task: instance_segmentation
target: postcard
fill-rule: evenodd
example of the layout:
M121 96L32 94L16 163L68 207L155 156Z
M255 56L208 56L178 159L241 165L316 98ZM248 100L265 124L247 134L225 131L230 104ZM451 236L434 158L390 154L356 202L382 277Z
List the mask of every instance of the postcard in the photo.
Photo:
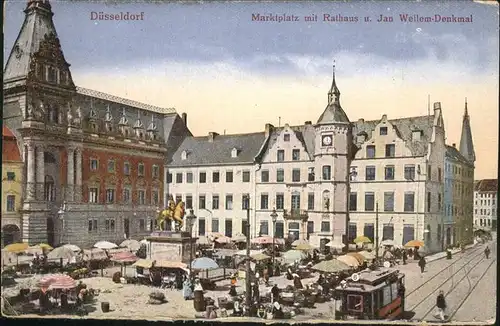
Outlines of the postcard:
M5 2L3 97L2 180L2 313L9 318L71 318L278 322L374 323L404 322L493 324L496 319L498 151L499 6L494 1L273 1L85 1L13 0Z

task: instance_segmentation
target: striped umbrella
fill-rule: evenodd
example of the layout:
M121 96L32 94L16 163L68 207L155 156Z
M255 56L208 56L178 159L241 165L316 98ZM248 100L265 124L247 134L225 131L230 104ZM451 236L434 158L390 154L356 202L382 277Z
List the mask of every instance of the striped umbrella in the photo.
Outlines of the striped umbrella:
M218 243L222 243L220 244L227 243L231 243L231 238L224 236L222 237L217 238L214 240Z
M140 259L132 253L130 252L121 252L112 256L111 259L113 261L125 263L130 262L135 262Z
M76 282L74 279L67 275L61 274L54 274L43 277L39 282L39 286L42 288L49 289L72 289L72 288L76 287Z

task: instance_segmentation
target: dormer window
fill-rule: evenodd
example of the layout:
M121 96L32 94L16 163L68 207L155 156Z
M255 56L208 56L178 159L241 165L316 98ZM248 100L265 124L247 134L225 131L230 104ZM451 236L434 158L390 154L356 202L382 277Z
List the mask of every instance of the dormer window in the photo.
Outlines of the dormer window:
M186 160L188 155L187 151L185 149L181 154L181 158L182 160Z
M57 69L51 66L48 66L47 71L47 81L53 83L57 83Z
M233 148L231 152L231 156L232 158L236 158L238 155L238 150L237 148Z
M284 140L285 142L289 142L290 140L290 134L286 133L288 134L284 134Z
M380 135L387 135L387 127L380 127L379 132L380 130Z
M413 130L412 133L412 140L415 141L419 141L421 140L422 132L421 130Z

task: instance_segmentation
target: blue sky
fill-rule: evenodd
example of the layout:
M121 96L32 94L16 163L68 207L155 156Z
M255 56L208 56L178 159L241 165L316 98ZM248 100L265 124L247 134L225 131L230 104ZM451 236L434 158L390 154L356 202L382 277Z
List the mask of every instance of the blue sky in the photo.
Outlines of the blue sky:
M451 61L462 64L478 73L483 73L496 67L498 59L498 7L463 1L420 3L384 1L364 3L293 2L289 3L238 3L170 4L126 3L115 5L116 2L79 3L72 1L53 1L54 19L62 44L72 44L64 47L65 56L72 65L81 69L93 69L101 67L166 61L207 63L224 61L234 63L243 68L273 74L296 74L304 71L297 58L322 58L325 62L316 61L315 68L326 72L333 57L341 58L343 54L369 56L381 63L409 63L431 57L436 63ZM394 16L395 23L336 23L319 21L313 23L303 22L285 23L251 22L251 13L285 13L302 17L316 12L320 19L324 13L363 17L369 15L374 19L381 14ZM8 1L6 9L4 52L7 56L17 35L24 13L25 1ZM401 23L398 16L402 13L429 15L433 14L464 16L473 15L475 24L427 23ZM144 12L145 21L91 21L90 16L92 11L111 13L123 12Z

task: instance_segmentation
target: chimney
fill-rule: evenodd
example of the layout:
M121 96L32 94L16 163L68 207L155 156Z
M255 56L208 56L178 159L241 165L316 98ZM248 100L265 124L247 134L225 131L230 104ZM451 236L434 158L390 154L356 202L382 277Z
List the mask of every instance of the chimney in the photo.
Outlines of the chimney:
M275 127L271 124L266 124L265 127L265 136L266 138L269 137L269 136L272 132L274 128Z
M363 118L359 118L361 119L358 119L358 123L364 123L364 119Z
M208 140L209 142L213 142L215 137L219 135L218 133L214 132L209 132L208 136Z
M181 118L182 116L182 119L186 127L187 127L187 113L182 113Z
M456 147L456 143L453 143L452 145L455 149Z
M434 105L434 110L441 110L441 103L439 102L435 102Z
M310 125L313 123L310 121L305 121L304 125L305 124L306 125Z

